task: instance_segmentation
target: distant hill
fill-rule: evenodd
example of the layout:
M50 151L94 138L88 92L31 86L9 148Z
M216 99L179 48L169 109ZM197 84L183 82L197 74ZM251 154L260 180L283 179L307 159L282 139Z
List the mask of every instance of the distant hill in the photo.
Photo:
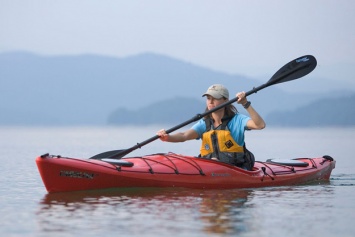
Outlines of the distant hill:
M351 95L333 99L329 98L315 101L306 106L301 107L295 110L289 111L280 111L269 114L266 118L268 125L283 126L308 126L306 127L315 126L321 127L324 126L355 126L355 94Z
M148 106L141 109L135 110L128 110L125 108L120 108L111 113L108 119L108 123L112 125L124 125L128 124L133 125L160 124L179 124L188 120L195 116L196 114L204 112L206 106L204 102L193 98L176 97L176 98L166 100L154 103Z
M355 126L355 92L353 95L332 99L331 98L318 100L306 105L291 111L275 111L268 114L264 118L268 126L308 127L315 126ZM123 125L128 124L135 125L162 124L177 125L190 119L198 113L203 113L205 109L205 103L195 99L181 98L176 98L155 103L141 109L135 110L129 110L122 108L115 110L109 117L108 123L112 125ZM241 113L248 114L244 109L239 108Z
M254 81L237 75L230 75L200 67L192 64L168 57L149 53L125 58L116 58L93 55L65 56L47 57L24 52L0 53L0 111L7 116L0 116L0 124L5 125L13 124L30 125L106 125L108 116L111 112L120 107L131 109L142 108L152 103L173 98L177 96L184 97L193 97L201 99L201 95L209 85L217 82L232 85L239 84L243 80L250 88Z
M228 87L231 95L243 90L247 91L261 84L260 81L239 75L233 75L216 71L166 56L152 53L147 53L124 58L119 58L94 55L60 56L42 56L26 52L9 52L0 54L0 125L46 125L50 126L67 125L104 125L117 122L124 124L130 123L143 124L149 121L171 122L184 120L204 111L204 100L201 96L211 84L220 83ZM272 86L249 97L257 111L264 116L276 110L294 110L326 96L326 94L304 93L287 93L276 86ZM312 80L311 74L302 80ZM297 81L287 83L292 87ZM176 110L176 115L164 117L168 114L174 114ZM196 100L196 105L189 100ZM122 120L117 121L117 114ZM274 72L269 72L271 77Z

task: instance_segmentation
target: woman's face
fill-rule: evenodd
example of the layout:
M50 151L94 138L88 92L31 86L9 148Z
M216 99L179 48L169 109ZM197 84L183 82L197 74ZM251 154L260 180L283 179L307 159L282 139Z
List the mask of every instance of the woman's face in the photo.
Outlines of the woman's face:
M223 103L227 101L226 100L223 96L221 99L217 99L209 95L207 95L206 98L206 103L208 110L210 110Z

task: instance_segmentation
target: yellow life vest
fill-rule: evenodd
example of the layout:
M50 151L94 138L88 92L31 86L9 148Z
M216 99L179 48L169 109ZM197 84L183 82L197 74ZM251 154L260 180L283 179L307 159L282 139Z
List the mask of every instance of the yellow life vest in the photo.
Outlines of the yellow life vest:
M206 132L202 136L202 143L200 151L201 156L204 158L210 159L214 157L220 160L220 161L238 166L242 166L245 162L244 154L245 148L244 146L240 146L233 138L229 130L227 125L230 119L226 119L222 120L222 124L217 128L213 128L212 123L210 119L205 119L206 127Z
M202 144L200 152L201 152L201 156L205 157L206 156L212 153L223 152L233 152L231 153L240 152L244 152L244 151L243 147L238 144L233 138L229 130L211 130L207 132L205 132L202 136Z

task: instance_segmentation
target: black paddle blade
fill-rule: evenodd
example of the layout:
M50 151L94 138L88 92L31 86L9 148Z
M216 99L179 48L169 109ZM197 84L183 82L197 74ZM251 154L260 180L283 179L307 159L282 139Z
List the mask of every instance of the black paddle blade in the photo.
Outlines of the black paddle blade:
M110 155L109 158L118 159L120 159L134 150L137 149L135 146L134 147L127 149L123 150L119 150L115 153Z
M314 56L310 55L306 55L301 57L300 57L288 63L278 70L267 83L268 85L272 85L285 82L288 81L294 80L302 77L308 74L314 70L317 65L317 62Z
M108 158L114 155L123 151L126 151L124 150L113 150L111 151L107 151L96 155L90 158L91 159L97 159Z
M90 158L91 159L96 159L100 160L104 158L110 158L121 159L122 157L136 149L135 146L133 150L133 148L128 149L116 150L107 151L96 155Z

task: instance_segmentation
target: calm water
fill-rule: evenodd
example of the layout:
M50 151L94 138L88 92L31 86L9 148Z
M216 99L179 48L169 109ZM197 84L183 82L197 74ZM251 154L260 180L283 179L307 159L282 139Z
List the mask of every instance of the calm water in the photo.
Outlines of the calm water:
M42 128L0 127L0 185L0 236L110 236L114 235L129 236L258 236L354 236L355 230L355 170L353 151L355 144L355 128L299 129L288 129L268 128L262 131L247 132L247 144L259 160L264 161L269 158L288 158L330 155L338 161L329 182L313 185L269 188L245 190L213 190L169 189L133 189L47 194L35 165L35 157L47 152L57 155L86 158L107 150L128 148L153 136L160 127L135 128ZM200 141L178 144L164 143L156 141L131 154L138 155L171 151L182 154L197 155Z

